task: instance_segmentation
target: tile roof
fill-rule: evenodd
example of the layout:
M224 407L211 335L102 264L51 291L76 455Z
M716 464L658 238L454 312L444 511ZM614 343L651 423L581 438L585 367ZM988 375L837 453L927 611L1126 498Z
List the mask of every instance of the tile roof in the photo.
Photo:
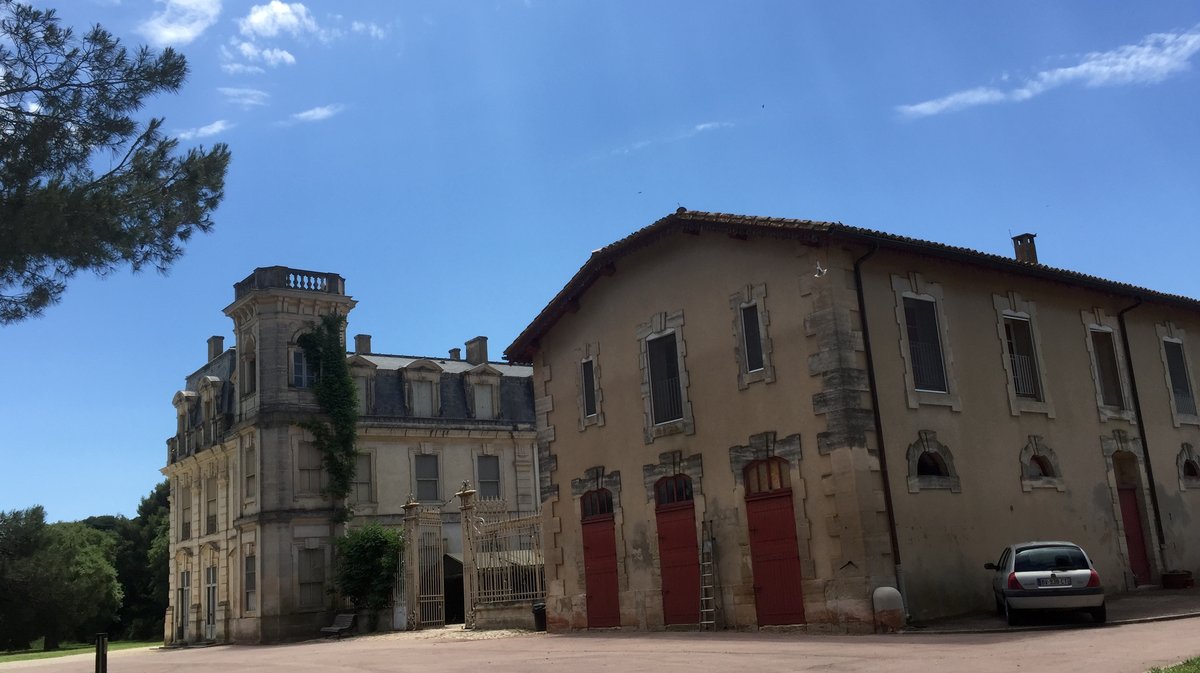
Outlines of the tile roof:
M507 360L518 362L529 362L537 348L537 342L598 278L613 273L612 264L622 256L655 243L665 235L674 232L718 231L726 234L806 240L815 243L834 237L858 243L947 259L1098 290L1141 300L1155 301L1195 310L1200 308L1200 301L1185 296L1161 292L1070 270L1019 261L1013 258L940 243L832 222L697 211L680 209L625 237L594 251L585 263L504 352Z

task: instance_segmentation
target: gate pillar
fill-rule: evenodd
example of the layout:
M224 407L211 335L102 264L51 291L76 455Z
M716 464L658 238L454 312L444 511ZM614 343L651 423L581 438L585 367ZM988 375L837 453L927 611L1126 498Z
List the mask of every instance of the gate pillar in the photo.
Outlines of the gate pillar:
M462 535L464 618L464 629L475 629L475 594L476 572L475 554L474 499L476 491L470 487L469 481L464 481L460 491L456 494L460 501L460 510Z
M403 550L403 572L407 613L406 618L408 630L416 630L421 628L420 607L420 595L419 534L418 530L420 505L410 493L408 500L403 506L404 512L404 520L405 542Z

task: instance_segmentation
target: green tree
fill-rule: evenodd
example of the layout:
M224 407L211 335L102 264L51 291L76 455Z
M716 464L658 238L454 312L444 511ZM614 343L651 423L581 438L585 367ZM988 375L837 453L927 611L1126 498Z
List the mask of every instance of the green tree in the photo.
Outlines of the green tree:
M43 636L45 650L57 649L61 640L68 638L86 641L91 635L111 622L121 605L123 594L115 569L116 543L114 536L75 522L52 524L46 527L48 542L34 557L37 594L35 599L36 625Z
M374 631L377 621L378 611L391 603L393 589L400 566L399 559L403 546L403 541L398 531L372 523L361 529L350 530L345 536L337 539L338 557L335 574L335 584L342 595L350 599L355 608L370 610L370 629Z
M300 425L314 435L314 445L322 454L322 465L328 477L326 492L335 503L335 519L345 522L351 513L345 504L355 474L358 409L357 391L346 361L346 352L343 343L345 316L338 314L329 314L321 317L321 322L298 338L298 343L304 351L306 362L320 374L313 388L317 402L325 413L325 417L312 419Z
M28 649L31 642L41 635L36 625L35 599L38 594L35 574L36 558L47 545L47 536L44 510L40 505L26 509L0 513L0 649L7 650Z
M162 134L162 118L150 118L144 125L132 118L149 96L178 91L188 72L185 57L169 48L157 53L143 46L131 53L98 24L78 38L72 29L62 27L54 11L38 9L10 0L0 0L0 242L0 325L37 315L61 298L68 280L81 270L105 274L127 264L135 271L150 267L164 273L182 253L182 246L195 231L209 232L212 212L221 200L230 154L225 144L194 148L177 157L178 140Z
M123 606L114 621L103 629L114 639L143 639L161 634L167 602L167 563L168 483L165 479L140 501L135 519L109 515L90 517L81 522L89 527L106 532L113 536L116 548L115 565L124 596ZM155 543L160 539L157 550Z

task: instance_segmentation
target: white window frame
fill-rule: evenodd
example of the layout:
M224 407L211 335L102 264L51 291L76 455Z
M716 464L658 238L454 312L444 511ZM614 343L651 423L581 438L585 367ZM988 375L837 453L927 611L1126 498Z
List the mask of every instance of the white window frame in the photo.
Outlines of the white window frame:
M440 453L423 452L414 454L412 459L413 491L418 501L425 503L444 503L442 483L443 467ZM436 475L434 479L422 478L419 473L418 466L422 459L432 459L436 469ZM421 482L435 481L435 493L433 498L424 497L421 491Z
M942 283L928 281L919 273L913 272L906 275L891 275L891 285L895 299L895 316L901 360L904 366L904 381L907 407L915 410L923 406L943 406L955 411L961 411L962 405L955 374L953 349L949 336L950 332L949 321L944 310L945 300ZM916 377L907 327L907 318L904 299L913 299L931 302L934 306L942 364L947 390L943 392L919 389L916 384Z
M1042 352L1043 340L1040 333L1036 303L1026 299L1016 292L1011 292L1006 295L993 295L993 303L997 318L996 328L999 341L1003 369L1006 377L1005 384L1008 395L1011 415L1018 416L1023 413L1039 413L1055 419L1055 414L1047 371L1049 364ZM1037 383L1041 396L1041 400L1018 395L1015 387L1013 369L1006 331L1006 324L1009 319L1023 320L1028 322L1033 351L1032 355L1036 361Z
M772 359L772 342L769 334L770 316L766 303L767 291L764 283L747 285L729 296L729 304L733 314L732 325L735 338L734 351L738 374L738 388L743 391L755 382L773 383L777 374ZM749 366L744 315L743 310L754 306L756 310L758 337L757 346L761 355L762 367L751 370Z
M1156 326L1156 331L1159 338L1160 354L1163 368L1165 385L1174 427L1180 427L1184 425L1200 425L1200 414L1192 414L1180 412L1177 407L1166 348L1166 343L1171 342L1179 344L1183 355L1185 374L1194 405L1200 408L1200 401L1197 397L1197 389L1195 385L1195 378L1192 373L1192 363L1193 359L1188 352L1188 342L1186 330L1177 326L1171 320Z

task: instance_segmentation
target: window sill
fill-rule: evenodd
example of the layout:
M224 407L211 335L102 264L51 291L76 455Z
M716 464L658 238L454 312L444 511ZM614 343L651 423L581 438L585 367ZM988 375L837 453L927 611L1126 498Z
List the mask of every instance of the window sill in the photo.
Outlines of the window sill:
M647 429L645 439L647 443L651 443L656 439L664 436L676 434L692 434L694 431L694 425L692 421L685 418L682 419L656 424Z
M1044 414L1051 418L1055 417L1054 411L1052 405L1047 402L1030 398L1014 396L1013 403L1012 415L1017 416L1023 413L1035 413Z
M923 490L948 490L952 493L961 493L961 485L958 477L940 476L917 476L908 478L908 488L910 493L917 493Z
M914 389L910 389L910 408L917 408L924 406L938 406L949 407L954 411L961 411L961 401L958 395L949 392Z
M1119 420L1131 423L1136 423L1133 411L1128 409L1121 409L1117 407L1107 406L1098 407L1101 421L1104 422L1115 420Z
M1175 427L1179 427L1182 425L1193 425L1200 426L1200 415L1176 413L1174 416Z
M1054 489L1058 492L1066 492L1065 484L1061 478L1041 477L1039 478L1022 478L1022 491L1027 493L1031 492L1035 489Z

